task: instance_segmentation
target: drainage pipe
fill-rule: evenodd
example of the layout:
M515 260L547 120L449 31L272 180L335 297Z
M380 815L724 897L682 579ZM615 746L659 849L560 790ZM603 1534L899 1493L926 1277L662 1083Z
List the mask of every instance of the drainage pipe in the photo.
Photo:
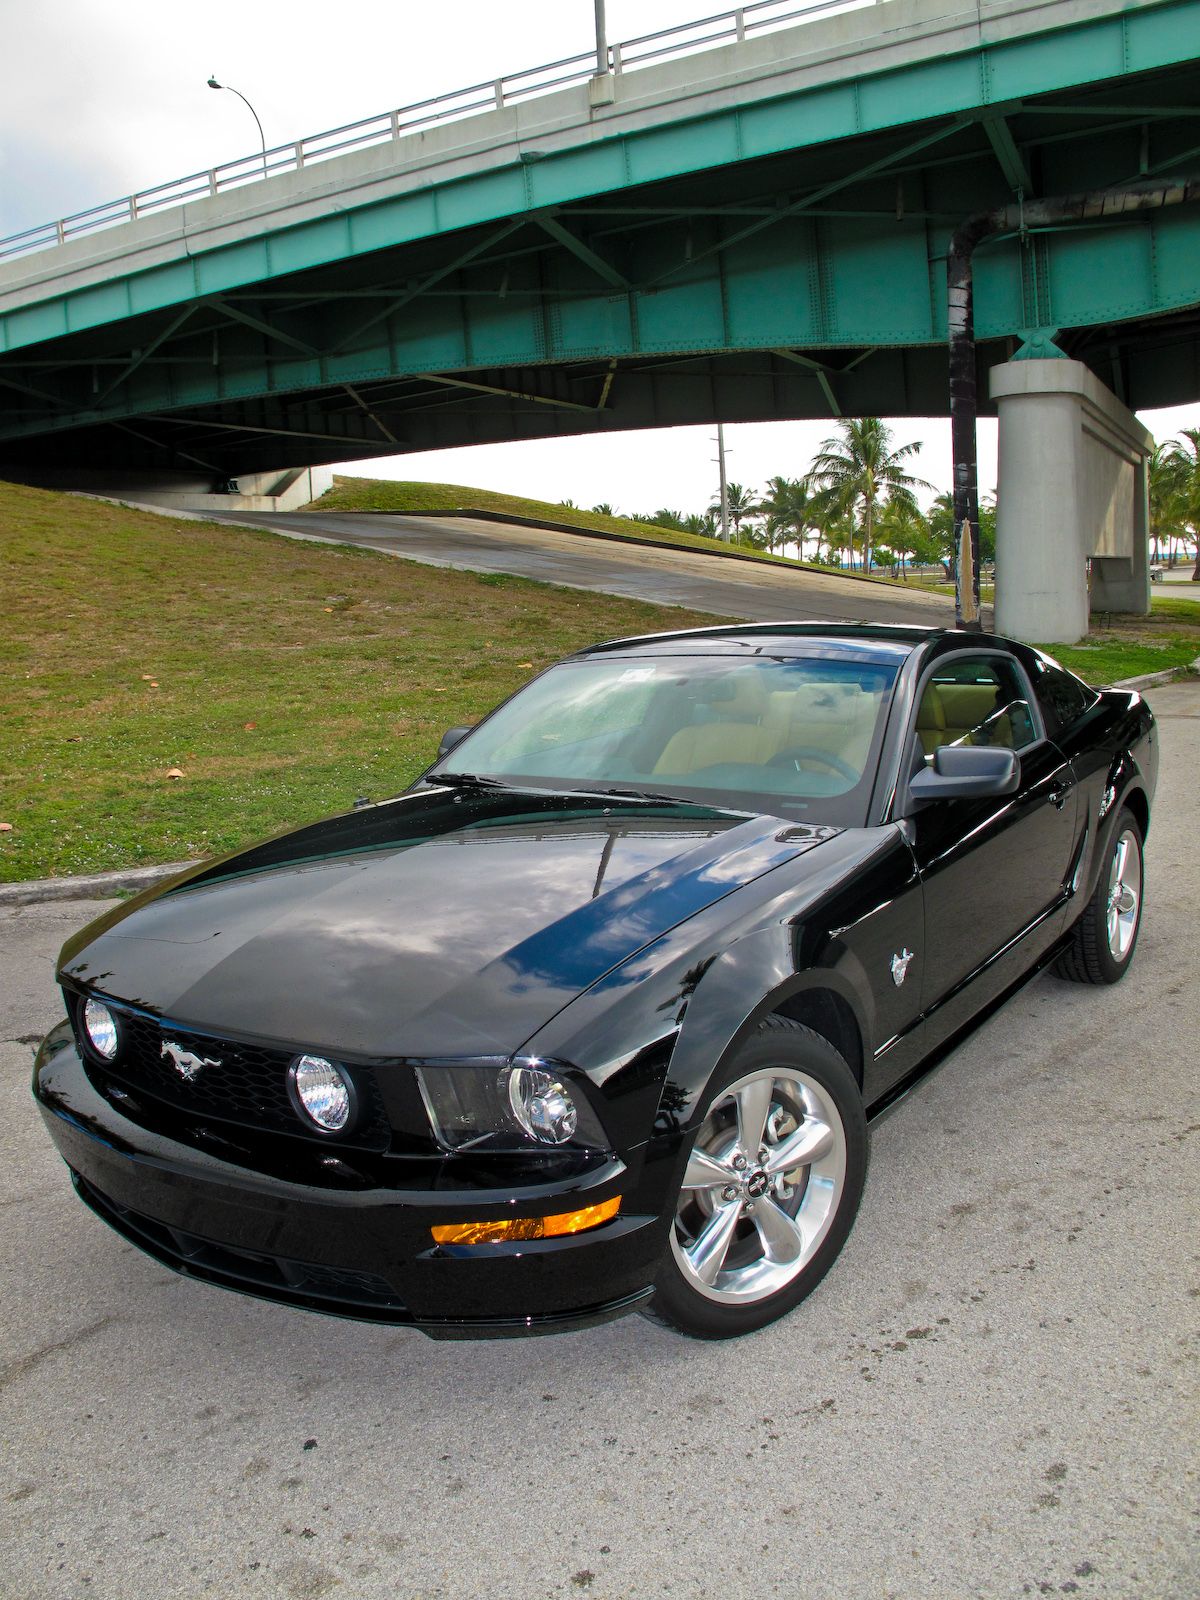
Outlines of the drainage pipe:
M956 567L956 624L979 631L979 545L976 424L977 416L977 388L973 308L973 251L985 240L1000 233L1015 233L1023 237L1030 230L1065 224L1114 220L1200 200L1200 177L1149 179L1113 188L1037 200L1023 200L969 217L952 236L947 263L950 403Z

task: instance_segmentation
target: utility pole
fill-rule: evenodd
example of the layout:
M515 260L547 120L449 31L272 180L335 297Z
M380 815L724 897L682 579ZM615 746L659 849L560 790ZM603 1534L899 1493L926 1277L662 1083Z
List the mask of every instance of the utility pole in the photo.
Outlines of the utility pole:
M605 7L606 0L594 0L596 45L596 74L603 77L609 70L607 37L606 32Z
M723 423L717 423L717 430L721 521L721 537L724 542L729 542L729 520L728 489L726 467L726 453Z

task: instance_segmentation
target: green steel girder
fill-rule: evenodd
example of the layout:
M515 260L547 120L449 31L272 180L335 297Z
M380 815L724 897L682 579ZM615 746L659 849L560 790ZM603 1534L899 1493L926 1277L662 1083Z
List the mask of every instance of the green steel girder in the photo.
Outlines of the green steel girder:
M0 352L138 313L406 242L560 205L591 195L609 194L721 165L822 146L870 133L951 116L975 115L988 107L1174 67L1194 57L1200 32L1199 0L1175 0L1171 4L1073 23L1051 32L980 43L974 50L738 108L549 155L538 163L485 172L351 212L327 216L276 234L219 249L12 313L0 322Z
M1019 191L1050 194L1106 185L1189 161L1200 82L1200 0L1179 1L1033 36L986 43L959 55L618 137L323 218L14 310L0 317L0 468L112 455L114 427L146 449L243 471L283 443L325 459L591 428L643 426L722 415L821 415L887 410L873 376L887 367L890 409L944 410L944 252L956 222ZM1125 330L1106 337L1139 405L1195 397L1193 367L1164 357L1159 332L1172 327L1188 353L1194 336L1177 317L1200 304L1200 215L1178 210L1115 226L995 242L976 261L977 332L995 360L1027 329L1054 325L1086 353L1091 329ZM667 375L661 357L692 367Z

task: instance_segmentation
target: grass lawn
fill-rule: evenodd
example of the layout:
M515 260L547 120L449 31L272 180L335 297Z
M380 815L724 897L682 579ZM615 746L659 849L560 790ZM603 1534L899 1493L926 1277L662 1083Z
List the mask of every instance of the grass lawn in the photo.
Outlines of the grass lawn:
M534 672L567 652L606 637L716 622L712 616L600 595L590 596L506 576L462 573L404 562L376 552L291 541L272 534L170 518L0 483L0 593L5 598L0 663L7 688L0 716L0 822L0 881L91 871L213 854L346 806L359 794L379 798L398 792L432 759L444 728L475 719Z
M0 822L0 881L90 871L215 854L346 806L359 794L378 799L401 790L431 760L445 727L474 720L545 664L604 637L715 623L713 616L507 578L420 566L368 550L296 542L264 532L175 519L0 483L0 592L5 602L0 657L6 688L0 716ZM1109 619L1083 646L1051 648L1063 662L1098 683L1189 661L1200 653L1200 607L1187 600L1157 600L1149 619Z
M1187 666L1200 656L1200 604L1190 600L1152 595L1152 612L1147 618L1100 613L1094 616L1088 638L1076 645L1047 645L1047 651L1086 680L1098 684L1111 683L1172 668Z

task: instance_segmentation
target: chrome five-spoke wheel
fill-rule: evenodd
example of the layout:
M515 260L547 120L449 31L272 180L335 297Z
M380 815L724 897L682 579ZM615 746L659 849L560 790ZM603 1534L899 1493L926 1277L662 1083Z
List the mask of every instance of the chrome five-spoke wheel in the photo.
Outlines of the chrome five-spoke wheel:
M700 1338L730 1337L760 1327L791 1309L815 1287L835 1259L856 1215L865 1174L866 1132L861 1093L845 1061L825 1038L789 1018L772 1016L764 1022L727 1071L709 1088L680 1184L667 1252L648 1314Z
M699 1294L730 1305L751 1302L784 1289L815 1255L835 1215L846 1172L846 1138L838 1110L825 1088L799 1069L767 1068L741 1078L720 1094L710 1108L686 1168L671 1244L682 1272Z
M1110 952L1116 961L1123 962L1128 958L1138 927L1142 890L1142 867L1140 843L1131 827L1126 827L1116 839L1110 866L1106 910L1106 926Z
M1060 977L1088 983L1113 983L1123 977L1131 962L1138 937L1144 899L1142 832L1130 808L1123 808L1118 816L1094 890L1071 932L1070 941L1054 968Z

